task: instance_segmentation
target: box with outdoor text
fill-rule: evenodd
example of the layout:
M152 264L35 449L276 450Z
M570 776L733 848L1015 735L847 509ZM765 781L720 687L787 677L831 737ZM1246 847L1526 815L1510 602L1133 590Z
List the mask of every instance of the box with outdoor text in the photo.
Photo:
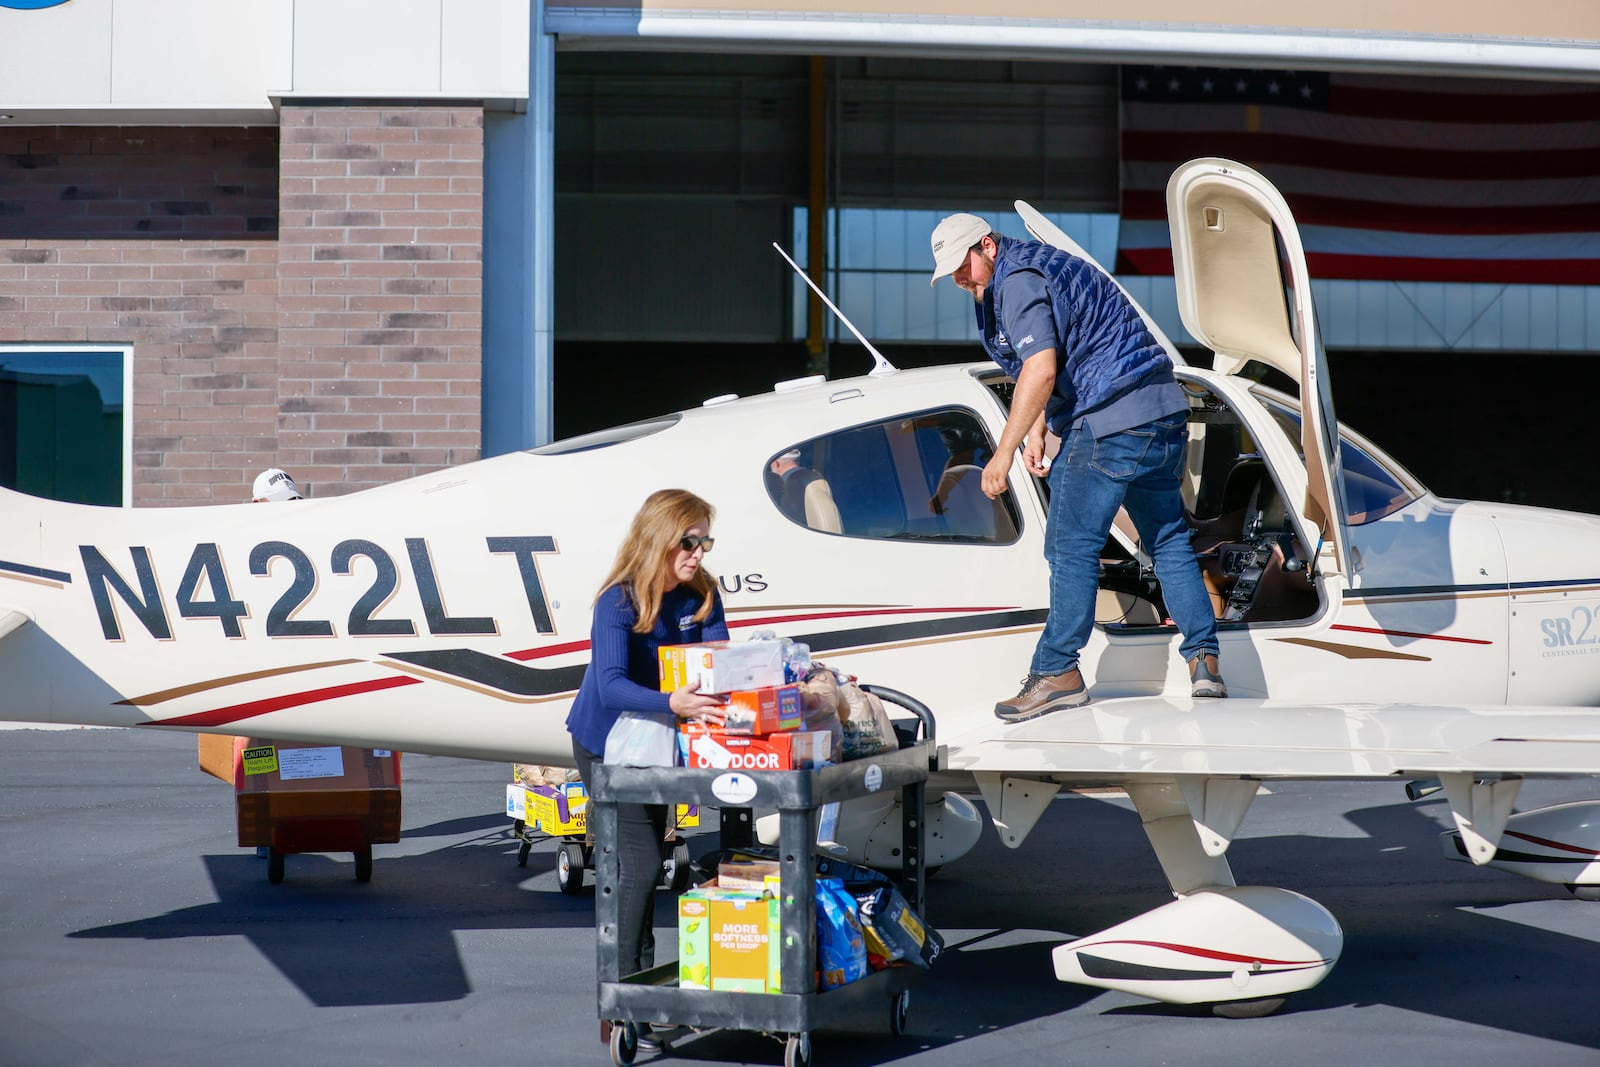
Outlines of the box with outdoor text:
M724 693L784 685L785 678L781 643L775 640L753 640L740 642L720 641L686 645L663 645L658 650L661 691L669 693L695 682L699 683L699 693Z
M693 769L746 770L750 771L807 769L825 765L830 748L832 736L825 731L788 731L759 736L732 734L691 722L682 722L678 738L685 766Z
M679 988L752 993L778 993L781 988L781 933L779 900L755 892L727 889L711 883L686 891L679 899Z

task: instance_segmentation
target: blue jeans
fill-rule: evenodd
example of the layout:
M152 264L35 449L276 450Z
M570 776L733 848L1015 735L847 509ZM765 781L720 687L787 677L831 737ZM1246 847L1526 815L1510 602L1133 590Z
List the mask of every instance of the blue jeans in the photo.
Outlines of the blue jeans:
M1069 431L1048 474L1051 495L1044 550L1051 576L1049 616L1033 656L1031 672L1054 676L1074 669L1093 626L1101 553L1119 506L1125 507L1154 563L1168 612L1182 633L1181 656L1187 662L1200 655L1219 653L1215 614L1192 549L1179 486L1187 436L1185 413L1176 414L1098 439L1087 429Z

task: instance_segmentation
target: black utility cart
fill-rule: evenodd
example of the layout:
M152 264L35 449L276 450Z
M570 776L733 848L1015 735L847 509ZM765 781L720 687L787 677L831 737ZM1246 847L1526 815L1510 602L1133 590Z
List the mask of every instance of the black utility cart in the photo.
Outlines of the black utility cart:
M648 1023L703 1029L722 1028L765 1033L785 1043L784 1067L809 1067L812 1060L810 1034L817 1030L870 1026L881 1020L897 1036L906 1032L910 982L922 972L914 966L891 966L834 990L816 992L815 900L817 811L822 805L892 789L901 789L904 832L900 889L914 910L924 916L925 785L931 771L939 769L944 754L935 740L933 717L922 704L898 692L878 686L862 686L885 701L913 711L921 722L896 723L902 746L899 751L810 770L757 772L596 766L589 811L595 847L599 1019L615 1067L626 1067L636 1058L638 1026ZM629 976L618 973L616 807L618 802L664 804L686 802L722 808L723 847L748 846L751 808L778 809L780 821L778 852L781 881L781 989L776 995L679 988L677 960Z

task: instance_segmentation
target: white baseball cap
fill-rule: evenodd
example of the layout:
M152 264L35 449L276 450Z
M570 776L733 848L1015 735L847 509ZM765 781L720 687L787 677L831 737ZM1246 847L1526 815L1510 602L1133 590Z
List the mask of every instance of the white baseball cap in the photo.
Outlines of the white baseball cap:
M281 501L302 499L293 478L286 472L277 468L271 468L260 473L254 480L252 492L254 501Z
M985 220L972 214L960 213L943 218L932 232L931 243L936 268L929 285L936 284L939 279L951 274L960 267L968 251L993 230Z

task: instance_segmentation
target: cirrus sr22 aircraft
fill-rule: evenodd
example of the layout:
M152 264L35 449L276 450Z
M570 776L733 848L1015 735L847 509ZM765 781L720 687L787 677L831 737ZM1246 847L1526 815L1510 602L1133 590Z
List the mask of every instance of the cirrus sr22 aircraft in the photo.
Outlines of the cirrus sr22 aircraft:
M928 864L949 863L974 845L982 822L963 792L980 794L1005 844L1019 846L1061 788L1122 787L1134 803L1176 900L1054 951L1057 977L1172 1002L1216 1004L1225 1015L1264 1012L1327 975L1343 946L1339 923L1316 901L1281 888L1236 886L1225 854L1261 783L1279 779L1391 779L1443 788L1456 822L1445 852L1600 897L1600 800L1512 814L1522 777L1600 775L1600 517L1435 497L1368 439L1336 424L1299 235L1285 201L1261 175L1229 161L1202 158L1177 170L1168 191L1180 308L1187 329L1214 352L1214 369L1177 366L1191 409L1186 491L1198 555L1214 593L1230 699L1194 702L1148 561L1134 535L1117 528L1107 546L1099 622L1082 657L1092 703L1009 726L991 713L1024 670L1047 610L1044 487L1015 462L1009 492L991 502L977 484L1006 418L1011 382L990 362L899 372L883 361L862 378L781 382L769 395L736 398L351 495L272 508L102 509L0 492L0 714L9 719L246 734L555 765L571 761L564 717L586 666L591 602L630 517L651 490L683 485L718 506L716 556L734 638L767 629L809 644L815 657L872 682L931 697L947 756L928 821ZM897 866L900 820L888 801L847 811L835 836L859 862ZM793 449L823 479L791 517L769 464ZM1017 205L1034 236L1085 254L1028 205ZM1298 382L1298 397L1240 374L1257 363Z

